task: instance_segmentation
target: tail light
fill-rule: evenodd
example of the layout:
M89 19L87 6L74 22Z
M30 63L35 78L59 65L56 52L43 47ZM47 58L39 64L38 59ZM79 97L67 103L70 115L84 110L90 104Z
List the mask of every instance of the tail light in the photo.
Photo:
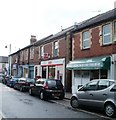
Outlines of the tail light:
M46 89L48 89L48 86L45 82L43 87Z

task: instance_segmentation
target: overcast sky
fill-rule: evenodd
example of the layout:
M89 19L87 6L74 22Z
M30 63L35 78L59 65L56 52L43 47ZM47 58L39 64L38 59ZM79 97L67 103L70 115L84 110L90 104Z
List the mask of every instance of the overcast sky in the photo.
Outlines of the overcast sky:
M64 29L72 25L76 22L80 22L96 15L99 14L103 13L110 10L114 8L114 1L116 0L0 0L0 56L7 56L9 53L9 45L11 44L12 53L19 49L24 47L30 44L30 39L31 35L36 35L38 40L51 34L55 34L61 30L61 25L63 29ZM5 47L7 44L8 48L6 49Z

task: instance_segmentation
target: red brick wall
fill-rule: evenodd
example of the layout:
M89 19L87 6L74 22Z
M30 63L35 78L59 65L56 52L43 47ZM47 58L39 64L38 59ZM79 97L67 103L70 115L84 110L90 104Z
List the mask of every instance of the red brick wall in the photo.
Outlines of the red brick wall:
M65 38L59 41L59 57L65 57L66 55L66 42Z
M52 56L52 43L47 43L49 44L45 44L44 48L44 52L50 54L48 55Z
M112 52L112 45L100 46L100 41L99 43L100 38L99 34L100 30L99 32L99 27L95 27L97 28L93 28L91 31L91 41L92 43L90 48L89 49L81 50L80 45L80 41L81 31L79 34L75 34L74 39L74 59L81 58L92 57L99 56L108 55L112 54L113 50ZM116 48L116 45L115 46Z

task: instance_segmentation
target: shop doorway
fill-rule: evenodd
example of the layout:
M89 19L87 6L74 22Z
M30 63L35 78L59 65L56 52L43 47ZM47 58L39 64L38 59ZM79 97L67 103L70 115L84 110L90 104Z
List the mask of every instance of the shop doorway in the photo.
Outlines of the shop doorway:
M46 67L42 67L42 78L46 78Z

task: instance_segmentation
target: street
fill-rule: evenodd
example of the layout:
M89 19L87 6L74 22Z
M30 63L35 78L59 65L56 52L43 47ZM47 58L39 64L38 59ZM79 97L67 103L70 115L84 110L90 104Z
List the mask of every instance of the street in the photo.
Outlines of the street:
M0 83L0 112L2 115L2 117L9 118L96 118L97 120L102 119L106 120L106 118L101 117L87 113L85 113L81 111L76 111L69 109L61 104L58 104L54 102L51 101L53 100L47 101L43 101L38 98L38 97L31 96L27 93L29 92L23 92L25 93L12 89L14 88L10 88Z

